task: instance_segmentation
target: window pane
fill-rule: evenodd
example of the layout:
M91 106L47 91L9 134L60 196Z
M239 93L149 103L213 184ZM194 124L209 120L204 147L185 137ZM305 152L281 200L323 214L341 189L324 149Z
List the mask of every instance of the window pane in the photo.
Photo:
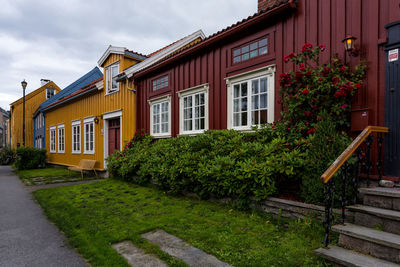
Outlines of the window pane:
M252 83L252 94L258 94L259 92L259 85L258 78L257 80L253 80Z
M268 106L267 101L268 97L267 99L267 94L264 94L260 95L260 107L261 109L269 107Z
M205 106L201 106L200 109L200 117L205 117Z
M252 114L252 125L258 125L259 123L259 111L253 111Z
M261 110L260 113L260 123L263 124L267 123L268 121L267 114L268 116L268 110Z
M268 40L267 42L267 38L265 38L259 41L259 47L267 46Z
M247 96L247 81L246 83L242 83L241 86L242 87L241 90L242 88L241 95L242 96Z
M240 90L240 86L241 85L238 84L234 85L234 98L235 98L239 97L240 93L239 94Z
M241 61L241 56L236 56L238 57L234 57L234 61L232 62L237 63Z
M246 53L242 55L242 61L248 60L249 58L249 53Z
M240 110L239 99L235 99L234 102L233 108L234 112L239 112Z
M250 55L250 59L251 58L258 56L258 50L253 50L255 51L251 51Z
M240 110L244 111L247 111L247 98L242 98L242 109Z
M252 98L252 109L254 110L258 110L259 106L259 99L258 95L254 96Z
M260 85L261 89L260 87L260 92L267 92L267 78L264 78L260 79Z
M267 47L264 47L259 49L259 53L260 55L267 54Z
M249 45L247 45L241 48L241 52L242 54L245 53L249 52Z
M241 49L237 49L233 51L235 52L233 53L235 57L241 54Z
M241 126L246 126L247 124L247 112L243 112L242 114L241 112Z
M200 129L205 129L205 118L201 118L200 121Z
M240 117L240 113L235 113L234 115L233 126L239 126Z

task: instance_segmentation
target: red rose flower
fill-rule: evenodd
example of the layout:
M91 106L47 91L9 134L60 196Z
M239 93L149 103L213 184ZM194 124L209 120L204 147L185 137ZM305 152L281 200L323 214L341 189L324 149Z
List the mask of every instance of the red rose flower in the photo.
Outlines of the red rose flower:
M308 130L307 133L307 134L311 134L315 133L315 128L312 128Z
M313 44L307 43L303 45L302 52L309 51L311 51L313 47L312 45Z
M346 68L345 66L341 66L340 69L341 72L343 72L347 69Z
M302 93L304 96L308 95L309 94L309 90L307 88L303 90Z
M344 104L340 106L340 109L344 109L348 107L348 105L346 104Z
M305 111L304 114L306 117L312 117L313 115L313 113L309 111Z
M299 67L300 71L304 72L305 70L305 65L303 63L299 65Z
M320 44L322 45L319 45L319 48L322 50L320 51L324 51L326 48L327 47L323 44Z
M335 84L337 84L338 83L340 79L337 77L333 77L332 79L332 83Z
M320 121L322 120L322 117L320 116L318 116L317 120Z
M286 63L290 61L288 60L290 60L288 55L284 56L284 62Z
M356 83L355 86L357 89L361 89L362 86L361 83Z

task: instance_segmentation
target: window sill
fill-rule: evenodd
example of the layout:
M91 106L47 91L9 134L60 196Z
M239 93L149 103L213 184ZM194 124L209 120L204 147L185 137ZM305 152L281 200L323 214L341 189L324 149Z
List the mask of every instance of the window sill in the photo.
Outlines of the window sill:
M71 154L81 154L81 152L79 151L75 151L71 152Z
M94 155L96 153L93 151L86 151L82 154Z
M203 134L206 130L201 130L203 131L189 132L184 132L177 135L179 136L195 136L199 134Z
M63 151L59 151L58 154L65 154L65 152Z
M115 94L119 92L119 89L114 91L108 92L104 95L107 96Z
M50 151L51 154L56 154L58 152L54 151Z
M172 137L171 134L167 134L169 135L151 135L152 137L156 139L171 138Z

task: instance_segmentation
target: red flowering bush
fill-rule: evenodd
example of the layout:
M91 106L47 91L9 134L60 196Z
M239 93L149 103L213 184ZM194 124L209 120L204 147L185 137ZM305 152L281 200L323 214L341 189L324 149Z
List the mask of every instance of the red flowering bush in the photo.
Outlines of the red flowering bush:
M311 43L306 43L299 54L292 53L284 57L284 62L293 62L295 65L295 71L287 72L280 75L281 94L283 107L282 120L288 123L288 127L298 129L304 137L315 132L315 123L321 120L321 113L326 112L335 122L338 130L348 129L349 125L349 117L351 105L351 98L362 86L362 81L365 75L365 64L356 65L353 69L343 64L338 58L333 58L329 63L323 64L319 64L319 56L325 49L325 45L313 47Z

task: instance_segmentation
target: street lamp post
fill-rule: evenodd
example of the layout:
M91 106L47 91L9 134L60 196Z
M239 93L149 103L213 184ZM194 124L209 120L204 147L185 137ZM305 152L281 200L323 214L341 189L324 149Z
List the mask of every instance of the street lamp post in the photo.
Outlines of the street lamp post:
M27 86L27 83L24 79L21 83L23 90L23 147L25 147L25 90Z

